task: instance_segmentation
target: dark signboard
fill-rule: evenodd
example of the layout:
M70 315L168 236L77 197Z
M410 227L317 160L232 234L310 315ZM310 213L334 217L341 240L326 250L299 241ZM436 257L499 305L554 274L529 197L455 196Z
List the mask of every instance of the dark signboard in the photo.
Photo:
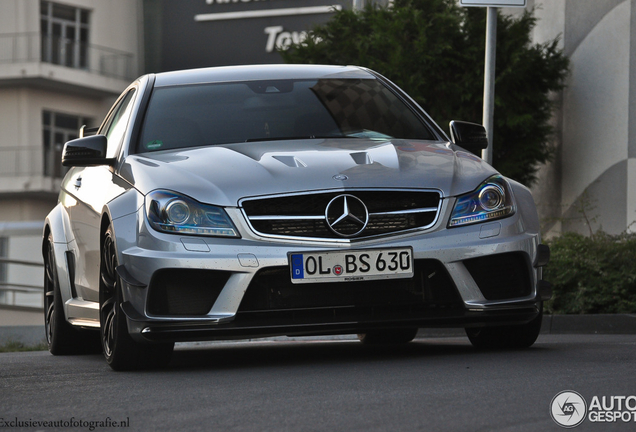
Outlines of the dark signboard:
M282 63L282 57L277 53L278 48L287 46L292 42L302 41L314 25L326 22L336 9L351 8L351 0L144 0L144 11L146 70L152 72L201 67L244 64Z

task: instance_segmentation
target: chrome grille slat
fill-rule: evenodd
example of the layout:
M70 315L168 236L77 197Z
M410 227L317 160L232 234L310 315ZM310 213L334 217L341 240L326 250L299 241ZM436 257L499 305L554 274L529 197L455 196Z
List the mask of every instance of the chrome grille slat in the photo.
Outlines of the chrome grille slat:
M320 216L294 216L272 215L264 215L260 216L252 216L248 218L251 220L323 220L325 219L324 215Z
M401 214L420 213L433 212L437 212L438 208L424 208L422 209L416 209L401 211L380 212L376 213L371 213L371 215L382 215Z

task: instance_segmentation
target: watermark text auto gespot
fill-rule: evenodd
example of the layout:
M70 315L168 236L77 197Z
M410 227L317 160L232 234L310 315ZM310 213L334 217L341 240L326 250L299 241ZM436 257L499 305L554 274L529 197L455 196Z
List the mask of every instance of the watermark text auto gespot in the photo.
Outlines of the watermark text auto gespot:
M74 417L67 419L50 420L22 419L17 417L9 418L0 417L0 429L9 428L85 428L91 431L101 428L126 428L130 427L130 420L127 416L125 420L114 420L108 417L102 420L90 420L78 419Z
M552 400L550 407L550 413L554 421L559 425L565 428L573 428L581 424L586 420L593 423L636 423L636 395L611 395L593 396L588 405L584 397L580 394L569 390L558 393Z
M594 422L636 422L636 396L633 395L629 396L594 396L590 403L587 416L589 421Z

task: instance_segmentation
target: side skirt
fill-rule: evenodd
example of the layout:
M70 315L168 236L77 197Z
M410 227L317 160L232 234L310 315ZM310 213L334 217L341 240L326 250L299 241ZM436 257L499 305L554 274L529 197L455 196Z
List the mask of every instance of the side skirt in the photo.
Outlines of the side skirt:
M72 299L67 302L67 307L68 321L75 326L84 327L99 328L100 324L99 319L99 303L76 299Z

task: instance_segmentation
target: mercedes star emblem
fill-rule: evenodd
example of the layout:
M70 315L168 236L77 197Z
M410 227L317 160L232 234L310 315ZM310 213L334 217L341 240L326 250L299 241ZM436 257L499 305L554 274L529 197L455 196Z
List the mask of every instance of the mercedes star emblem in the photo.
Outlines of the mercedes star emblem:
M337 196L330 201L326 208L325 215L327 223L330 229L336 234L343 237L351 237L363 232L369 221L369 213L364 203L358 198L352 195L347 194L343 194Z

